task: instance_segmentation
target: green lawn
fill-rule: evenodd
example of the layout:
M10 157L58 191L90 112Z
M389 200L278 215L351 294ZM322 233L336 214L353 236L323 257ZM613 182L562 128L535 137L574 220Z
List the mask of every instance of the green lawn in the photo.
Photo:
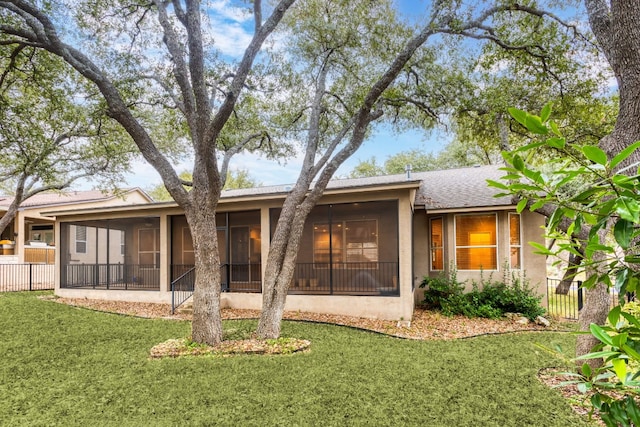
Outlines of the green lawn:
M364 425L479 426L578 426L588 424L574 414L557 391L548 389L536 380L537 369L558 364L551 356L537 350L534 343L559 344L568 349L574 346L574 337L561 333L539 333L493 336L446 342L419 342L399 339L337 326L290 322L284 324L283 335L311 339L312 352L282 356L241 356L226 358L193 358L148 360L148 352L152 346L167 339L187 336L190 325L186 322L141 319L89 311L37 299L35 293L0 294L0 425L145 425L298 426ZM226 328L253 328L253 321L229 321Z

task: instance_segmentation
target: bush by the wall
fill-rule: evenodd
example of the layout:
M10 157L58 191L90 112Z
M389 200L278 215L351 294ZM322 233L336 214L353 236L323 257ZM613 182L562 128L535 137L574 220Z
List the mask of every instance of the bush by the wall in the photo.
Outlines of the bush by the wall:
M519 313L532 320L545 313L545 309L539 304L543 296L537 296L529 285L527 277L505 269L502 281L493 280L491 274L487 280L483 276L479 283L474 281L472 292L464 293L464 283L458 282L455 269L451 269L449 273L443 274L435 278L425 277L420 287L425 289L423 302L428 308L440 309L442 313L449 316L459 314L469 317L500 318L506 313Z

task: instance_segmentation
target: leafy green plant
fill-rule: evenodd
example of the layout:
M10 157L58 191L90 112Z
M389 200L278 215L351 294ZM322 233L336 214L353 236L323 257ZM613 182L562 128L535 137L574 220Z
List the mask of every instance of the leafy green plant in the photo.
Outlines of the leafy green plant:
M449 272L435 278L425 277L420 287L425 288L423 303L428 307L442 310L443 314L450 316L460 314L469 317L500 318L507 312L519 313L532 320L544 314L545 310L540 304L542 296L537 296L529 285L525 275L520 276L505 268L504 281L494 281L491 274L487 279L481 278L479 283L474 281L472 283L473 290L464 294L465 284L457 281L456 271L452 268Z
M528 208L532 211L549 205L557 207L548 220L548 234L558 242L556 251L534 244L540 254L555 255L563 251L583 257L585 261L576 272L590 268L582 287L591 288L600 282L615 288L620 296L620 304L624 304L624 294L637 291L639 281L640 201L640 176L637 163L623 167L640 146L640 141L633 143L611 158L599 147L592 145L568 144L556 123L550 120L551 107L548 103L538 116L516 109L508 110L514 119L541 140L502 155L511 166L505 168L504 182L493 181L488 184L520 198L517 207L518 213ZM578 373L566 373L583 393L591 393L592 412L597 409L607 426L623 426L640 425L640 409L638 402L640 391L639 371L640 361L640 323L637 306L624 311L619 305L609 312L607 325L590 324L589 332L599 342L590 353L579 356L576 361L585 361ZM554 151L556 155L545 160L547 167L535 166L541 146ZM603 359L603 364L592 362Z
M618 306L609 311L607 327L591 324L590 331L600 342L591 352L575 359L583 360L602 358L606 361L601 367L594 369L587 363L583 364L579 373L564 373L573 379L562 384L575 384L581 392L591 394L590 401L592 406L591 415L597 410L605 424L610 427L640 425L640 409L637 400L640 396L640 369L640 320L635 316L625 312Z
M422 288L426 288L424 292L424 299L422 303L429 308L439 309L443 307L443 302L453 299L460 295L462 295L465 288L464 283L458 282L457 279L457 270L452 267L448 271L440 273L437 277L431 277L425 276L419 287Z

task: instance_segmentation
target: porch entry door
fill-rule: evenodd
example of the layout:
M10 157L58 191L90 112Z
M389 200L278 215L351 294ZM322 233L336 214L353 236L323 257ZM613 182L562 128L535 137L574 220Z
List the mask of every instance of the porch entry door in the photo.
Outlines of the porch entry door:
M249 282L251 278L250 277L250 231L248 226L235 226L230 228L231 282Z
M228 250L227 227L218 227L217 232L218 245L220 261L220 278L223 291L229 289L229 275Z

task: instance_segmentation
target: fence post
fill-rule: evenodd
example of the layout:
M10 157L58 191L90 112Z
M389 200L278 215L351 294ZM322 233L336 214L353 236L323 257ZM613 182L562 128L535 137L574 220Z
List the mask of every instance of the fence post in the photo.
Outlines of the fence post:
M32 291L33 279L33 264L31 263L29 263L29 291Z
M578 304L578 311L580 311L583 307L583 294L582 281L577 281L578 289L577 288Z

